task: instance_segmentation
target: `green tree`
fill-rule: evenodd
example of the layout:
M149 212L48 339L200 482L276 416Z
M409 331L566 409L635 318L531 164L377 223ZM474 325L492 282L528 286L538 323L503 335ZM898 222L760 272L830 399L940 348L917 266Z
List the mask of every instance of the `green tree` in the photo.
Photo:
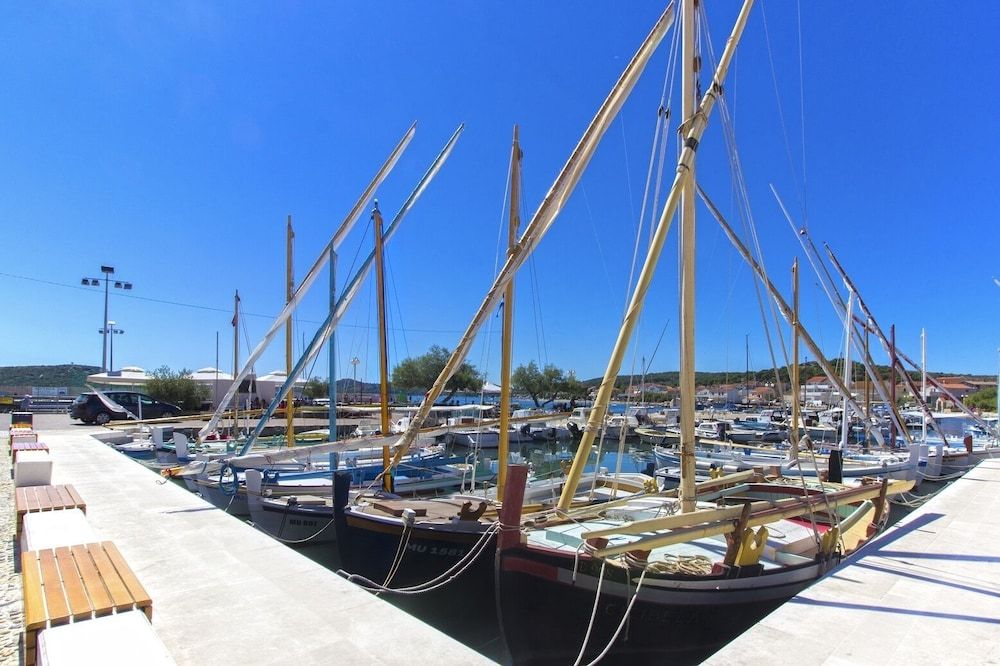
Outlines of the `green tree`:
M997 401L997 388L987 388L971 394L967 396L964 400L967 406L984 410L992 410L996 409Z
M440 346L434 344L425 355L405 359L394 368L392 374L392 385L410 391L427 391L435 382L446 364L452 352ZM473 365L464 362L446 384L445 389L449 392L444 399L446 403L459 391L479 391L483 383L482 377Z
M536 408L553 401L561 395L567 397L583 397L586 393L586 387L575 376L573 372L567 374L561 369L549 363L541 370L533 360L526 365L518 366L513 372L511 378L512 388L519 393L526 394L533 399Z
M307 381L303 389L303 395L306 397L311 399L328 397L329 391L329 382L319 378L313 377Z
M187 376L190 372L186 368L174 373L168 366L162 366L152 372L152 378L146 383L146 390L150 396L180 406L184 411L195 412L199 410L203 401L208 398L208 387L193 380Z

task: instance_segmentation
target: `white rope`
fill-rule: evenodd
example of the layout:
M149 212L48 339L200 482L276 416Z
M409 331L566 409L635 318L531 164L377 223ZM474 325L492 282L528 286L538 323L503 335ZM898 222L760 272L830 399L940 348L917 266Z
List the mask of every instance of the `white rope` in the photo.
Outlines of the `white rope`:
M413 527L412 523L409 523L404 520L403 529L398 547L392 563L385 579L381 587L387 589L389 584L397 572L402 561L402 557L409 542Z
M602 660L610 650L624 627L628 619L642 587L647 570L645 567L641 574L635 591L627 606L620 622L614 633L605 647L595 659L589 662L588 666L593 666Z
M446 571L431 580L411 586L399 588L389 588L384 585L380 585L360 575L347 573L342 570L338 572L352 582L358 583L379 593L387 593L403 595L413 595L433 591L449 583L467 570L478 558L488 545L491 537L503 528L497 520L496 522L490 524L476 543L465 555Z
M604 579L605 570L607 561L602 559L602 562L592 611L582 646L578 655L574 662L574 666L579 666L581 662L591 635L596 615Z

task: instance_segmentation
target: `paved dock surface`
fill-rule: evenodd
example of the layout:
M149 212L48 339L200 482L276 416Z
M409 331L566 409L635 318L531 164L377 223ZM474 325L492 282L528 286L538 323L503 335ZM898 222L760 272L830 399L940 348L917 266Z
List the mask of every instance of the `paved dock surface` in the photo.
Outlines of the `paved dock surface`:
M715 666L737 664L868 664L914 666L925 664L979 664L1000 663L1000 459L991 459L977 466L849 559L842 566L755 625L706 662Z
M39 432L54 458L53 483L72 483L87 502L87 519L101 538L113 540L153 599L153 627L178 664L241 666L281 664L490 664L485 657L336 575L326 568L217 509L189 491L170 482L89 436L100 428L73 427Z

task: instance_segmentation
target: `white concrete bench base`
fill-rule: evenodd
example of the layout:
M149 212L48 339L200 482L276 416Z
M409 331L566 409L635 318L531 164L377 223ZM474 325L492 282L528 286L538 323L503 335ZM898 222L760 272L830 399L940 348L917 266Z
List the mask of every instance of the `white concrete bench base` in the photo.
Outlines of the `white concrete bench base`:
M30 450L19 452L13 466L14 472L15 487L42 485L51 485L52 459L48 451L34 451Z
M142 611L129 611L46 629L40 632L38 638L37 664L48 666L87 664L101 664L105 666L134 666L139 663L145 666L164 666L176 664Z
M29 513L24 516L21 538L21 551L53 549L59 547L98 542L102 541L88 522L84 513L78 508L52 511Z

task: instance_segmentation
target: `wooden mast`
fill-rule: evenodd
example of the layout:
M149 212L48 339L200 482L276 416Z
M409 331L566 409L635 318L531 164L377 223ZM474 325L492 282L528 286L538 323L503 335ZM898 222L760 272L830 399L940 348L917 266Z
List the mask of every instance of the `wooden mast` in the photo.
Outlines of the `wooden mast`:
M722 91L723 82L753 4L753 0L745 0L718 64L711 85L702 100L697 113L693 115L685 130L685 136L674 179L652 238L606 370L600 385L577 452L563 488L558 507L562 511L567 511L570 507L597 433L606 415L617 376L633 331L637 323L670 226L679 206L682 189L691 176L690 166L715 104ZM693 405L689 399L689 408L693 410Z
M682 511L689 512L695 510L695 341L694 337L695 315L695 209L694 191L696 154L692 154L688 167L689 175L681 190L679 243L681 258L680 293L680 371L679 375L681 472L680 495ZM698 74L695 59L695 0L682 0L681 19L681 45L682 137L690 125L695 111L695 88Z
M771 281L763 269L753 257L750 252L737 236L718 209L699 185L698 191L707 208L716 219L731 243L758 277L770 294L783 318L789 323L793 322L792 310ZM801 323L797 321L796 328L803 342L820 365L827 377L841 394L849 397L848 404L857 413L862 413L863 409L852 396L843 381L823 355L822 351ZM878 430L872 430L878 441L882 444L882 438Z
M793 303L792 320L792 364L790 381L792 386L792 411L791 426L789 430L791 460L798 460L799 446L799 424L800 418L799 385L799 336L798 332L799 316L799 286L798 259L794 258L792 269Z
M286 303L290 303L294 294L293 248L294 233L292 226L292 217L288 214L286 228ZM285 342L286 377L291 376L293 361L293 329L292 316L286 319ZM294 445L294 389L286 399L286 437L285 444L290 447Z
M922 380L920 401L926 400L927 391L926 386L927 375L926 372L926 341L925 330L921 329L921 374ZM927 444L927 419L924 415L922 418L922 437L921 444Z
M378 187L390 173L415 133L415 123L408 130L356 202L314 264L303 278L291 302L286 304L263 338L250 353L245 366L241 371L238 365L234 368L234 380L206 425L201 428L197 434L199 440L215 429L220 416L227 408L238 390L239 385L276 335L287 318L291 316L293 310L305 295L327 261L353 227Z
M509 280L504 295L503 310L501 378L500 413L498 452L498 470L497 499L502 502L504 498L507 478L509 451L509 434L511 395L511 367L514 296L514 280ZM513 255L517 242L517 236L520 220L519 216L520 196L520 165L521 151L519 145L519 130L516 124L513 130L513 141L511 158L509 223L508 232L508 259Z
M380 391L380 429L383 436L387 436L390 430L388 364L384 270L383 221L376 199L373 214L373 225L375 237L375 246L376 284L378 319ZM390 468L390 454L388 445L382 445L382 455L384 468L383 487L386 491L392 491L392 480Z
M232 320L233 330L233 369L234 377L236 377L239 370L239 311L240 297L237 289L234 295L234 315ZM235 438L238 430L238 418L239 406L238 400L233 403L234 406L233 410L232 437ZM238 385L235 385L235 392L238 393Z
M536 247L553 223L573 191L602 137L624 102L655 50L662 40L674 20L674 7L672 2L663 13L630 62L594 117L533 216L527 224L513 252L500 271L435 382L425 396L409 427L399 440L393 462L397 464L406 453L429 414L434 403L442 392L447 381L458 369L468 353L477 332L488 317L493 316L508 282Z

